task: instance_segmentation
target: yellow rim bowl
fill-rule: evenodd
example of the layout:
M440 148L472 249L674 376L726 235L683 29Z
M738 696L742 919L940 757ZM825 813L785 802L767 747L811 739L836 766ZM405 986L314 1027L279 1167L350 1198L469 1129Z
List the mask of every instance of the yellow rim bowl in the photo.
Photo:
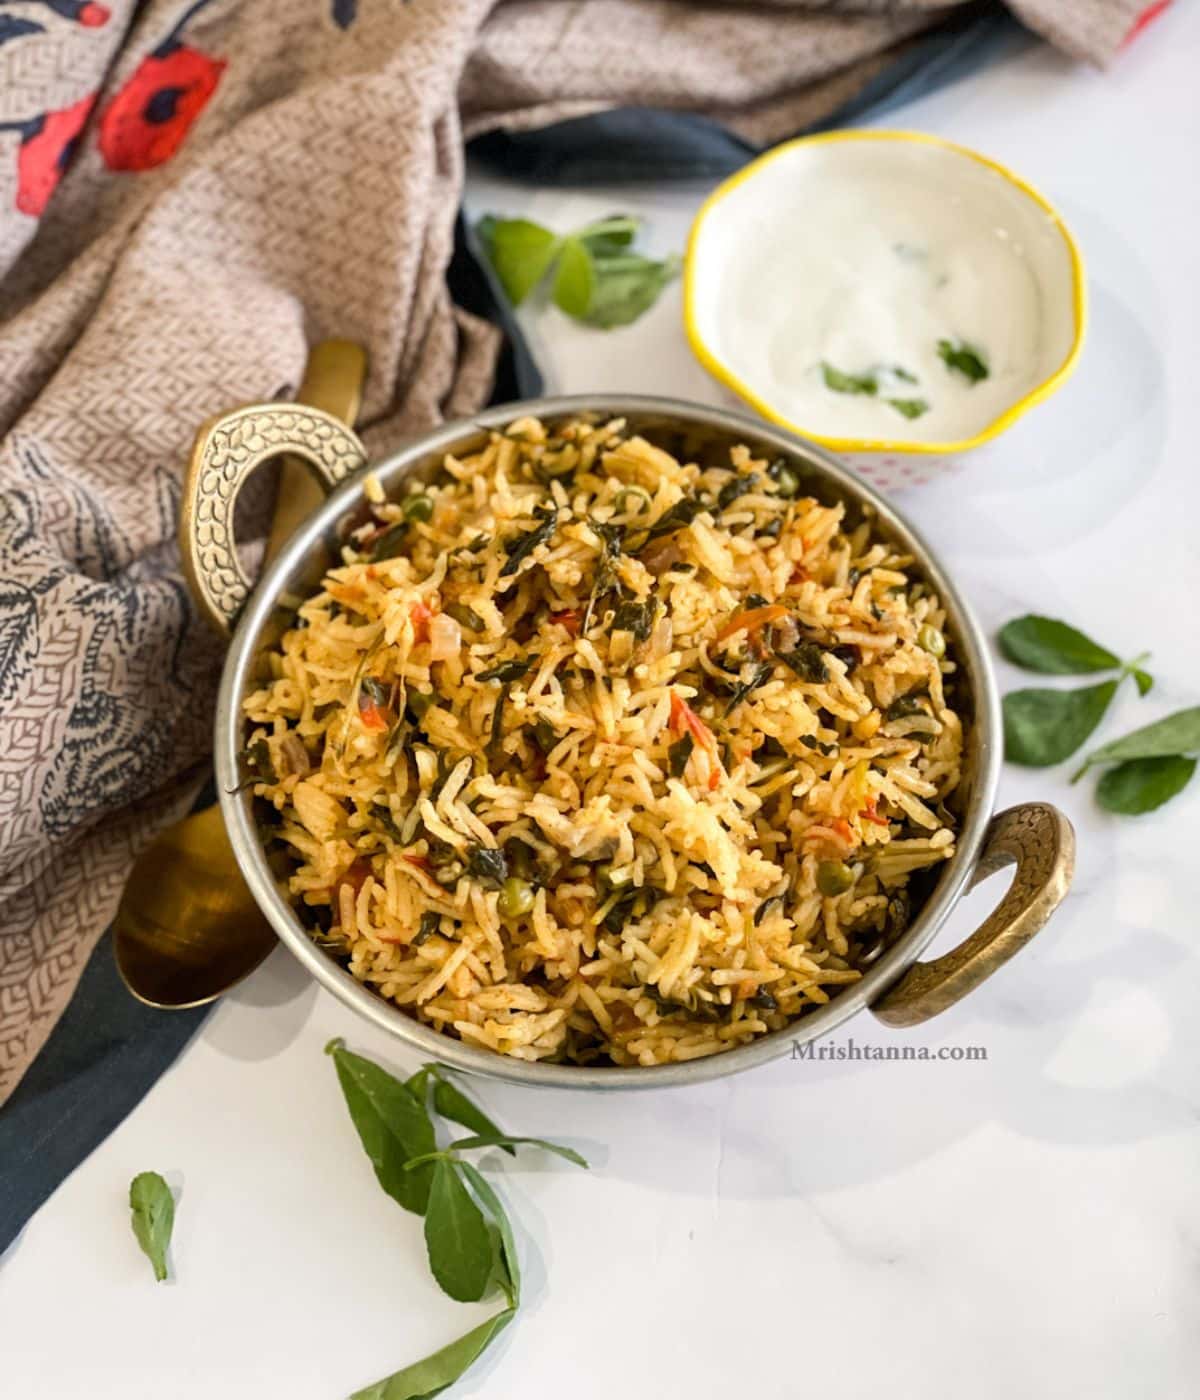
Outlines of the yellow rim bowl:
M921 132L864 129L817 134L783 143L752 162L718 186L699 209L689 235L683 275L684 328L694 354L709 373L768 420L836 452L897 452L918 455L961 453L994 439L1027 411L1053 394L1073 372L1083 346L1087 316L1084 262L1075 239L1059 212L1040 192L1002 164L967 147ZM916 442L900 438L876 439L843 438L815 432L778 411L720 358L701 333L698 307L703 279L708 275L700 249L707 222L730 195L756 179L765 169L800 147L846 142L901 142L937 147L967 158L993 172L1041 210L1064 244L1069 270L1073 332L1068 352L1054 370L975 435L962 440L946 442Z

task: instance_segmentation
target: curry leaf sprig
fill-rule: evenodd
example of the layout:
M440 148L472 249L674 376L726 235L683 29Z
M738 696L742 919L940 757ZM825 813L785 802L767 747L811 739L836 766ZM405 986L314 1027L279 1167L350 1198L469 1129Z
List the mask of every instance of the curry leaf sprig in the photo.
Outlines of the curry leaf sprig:
M1156 809L1181 791L1194 775L1200 750L1200 705L1178 711L1095 750L1071 779L1074 783L1093 767L1106 767L1097 787L1097 800L1107 809L1120 814L1137 815Z
M1080 675L1117 670L1119 676L1096 685L1069 690L1030 688L1008 693L1003 702L1006 758L1024 766L1049 766L1063 761L1081 747L1103 719L1122 679L1132 675L1140 695L1146 695L1154 680L1143 668L1147 654L1127 662L1063 621L1029 614L1007 623L998 634L1000 649L1008 659L1027 670L1056 675Z
M515 1316L520 1303L520 1268L514 1233L504 1205L477 1165L462 1154L492 1146L515 1157L518 1146L537 1146L585 1168L589 1163L572 1149L538 1139L508 1135L435 1063L427 1064L403 1082L373 1062L348 1051L337 1038L328 1044L353 1122L383 1190L405 1208L423 1216L425 1241L431 1272L446 1294L459 1301L478 1301L494 1289L501 1293L506 1305L489 1320L437 1352L356 1393L351 1400L417 1400L434 1395L460 1378ZM430 1104L437 1116L469 1129L471 1133L439 1149Z
M167 1252L173 1228L175 1203L171 1190L163 1177L158 1172L142 1172L133 1178L129 1192L132 1228L139 1245L151 1262L156 1280L160 1282L167 1278Z
M998 633L1001 650L1014 664L1045 674L1076 675L1118 670L1117 678L1074 690L1026 689L1004 696L1005 754L1012 761L1038 767L1061 761L1081 747L1103 718L1122 678L1132 675L1140 695L1147 695L1154 680L1144 668L1145 654L1125 663L1115 654L1065 623L1044 617L1028 616L1012 620ZM1074 783L1093 768L1105 768L1095 791L1099 805L1117 814L1136 815L1155 810L1183 790L1194 775L1200 753L1200 705L1176 712L1096 749L1072 777Z
M504 290L514 305L519 305L552 274L551 295L554 304L572 318L604 330L631 323L652 306L665 286L677 275L681 262L675 255L660 261L632 251L631 246L642 221L629 215L613 215L562 236L527 219L500 219L488 214L476 225L476 232Z
M1142 696L1152 687L1153 678L1141 668L1141 663L1148 659L1148 652L1129 662L1122 662L1119 657L1067 624L1057 620L1035 615L1025 615L1006 624L998 634L999 645L1009 660L1026 669L1046 674L1076 675L1121 669L1123 673L1133 675Z

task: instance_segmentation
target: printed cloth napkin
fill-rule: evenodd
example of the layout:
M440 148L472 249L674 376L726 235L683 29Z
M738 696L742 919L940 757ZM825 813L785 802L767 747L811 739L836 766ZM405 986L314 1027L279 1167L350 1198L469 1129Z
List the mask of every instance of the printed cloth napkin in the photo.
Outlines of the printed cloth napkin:
M838 110L922 34L961 18L967 5L935 0L506 0L0 0L0 1103L13 1090L67 1004L116 904L136 851L191 802L203 777L221 649L192 609L173 544L183 460L198 424L237 403L288 394L299 381L309 343L333 335L365 343L371 364L362 417L368 448L381 453L412 431L475 409L488 398L498 338L492 326L452 304L446 282L462 183L464 136L528 130L629 105L703 114L754 146L783 137ZM1104 64L1138 23L1138 0L1013 0L1018 17L1072 56Z

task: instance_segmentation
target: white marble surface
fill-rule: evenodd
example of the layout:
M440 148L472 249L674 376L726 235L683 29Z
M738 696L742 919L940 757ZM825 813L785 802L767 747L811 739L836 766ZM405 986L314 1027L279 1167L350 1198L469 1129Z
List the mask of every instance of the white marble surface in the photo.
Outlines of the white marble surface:
M514 1130L569 1138L594 1159L590 1175L543 1162L504 1171L503 1186L519 1219L528 1279L524 1315L455 1395L509 1397L881 1396L934 1400L1071 1397L1182 1400L1200 1390L1200 919L1193 884L1200 785L1163 812L1132 821L1107 818L1064 774L1005 771L1002 800L1050 797L1077 823L1080 857L1075 894L1044 934L988 986L923 1029L902 1034L855 1022L860 1040L986 1045L986 1064L781 1064L695 1090L616 1097L485 1088L487 1105ZM383 1037L366 1031L280 952L216 1013L173 1070L35 1218L0 1266L0 1392L17 1400L90 1396L140 1400L329 1400L435 1348L485 1315L442 1297L427 1275L418 1224L379 1193L347 1119L323 1045L331 1035L410 1068ZM1200 8L1175 6L1104 77L1035 50L903 112L904 124L947 134L1011 162L1059 202L1090 261L1091 337L1075 380L953 481L911 492L901 503L957 573L987 625L1032 608L1075 620L1124 655L1151 647L1159 683L1149 699L1122 694L1109 728L1126 729L1200 697L1197 404L1200 360L1200 107L1195 94ZM531 319L552 390L633 389L717 397L683 345L676 288L640 326L612 336L571 328L554 311ZM624 207L647 214L656 246L678 248L701 189L535 193L477 180L472 202L565 225ZM154 1166L180 1190L172 1284L156 1287L129 1231L124 1192L133 1173ZM960 935L993 898L981 890L953 926Z

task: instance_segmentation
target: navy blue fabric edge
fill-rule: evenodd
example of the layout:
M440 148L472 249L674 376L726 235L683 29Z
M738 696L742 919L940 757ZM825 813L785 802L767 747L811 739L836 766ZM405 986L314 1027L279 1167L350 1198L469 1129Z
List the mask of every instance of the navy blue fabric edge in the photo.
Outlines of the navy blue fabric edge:
M0 1257L7 1250L34 1212L82 1160L116 1128L178 1056L202 1023L207 1010L158 1012L135 1001L121 983L112 954L110 937L106 933L89 959L72 1000L38 1056L0 1112Z
M586 115L528 131L492 131L474 138L467 146L469 157L506 178L544 185L584 186L602 183L636 183L692 178L720 178L738 169L762 149L709 118L691 113L639 107L628 107ZM904 45L886 69L867 82L857 94L808 132L824 131L883 116L902 105L957 82L1033 39L1010 13L993 0L984 0Z

